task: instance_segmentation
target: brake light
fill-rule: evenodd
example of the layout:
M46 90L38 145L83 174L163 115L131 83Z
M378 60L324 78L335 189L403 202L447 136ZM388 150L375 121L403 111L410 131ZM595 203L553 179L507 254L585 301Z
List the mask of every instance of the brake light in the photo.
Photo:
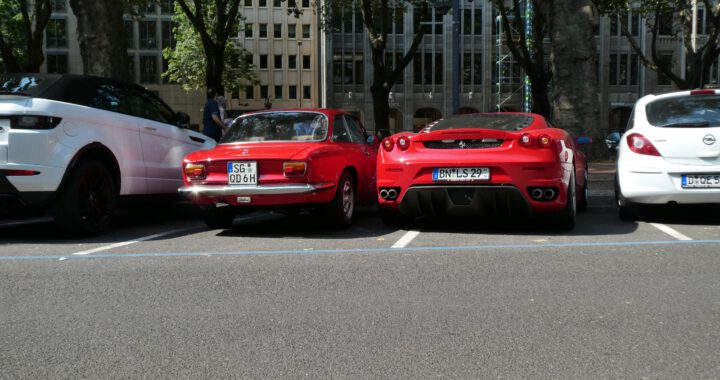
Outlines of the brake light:
M692 90L690 93L690 95L713 95L716 93L715 90L709 89L704 89L700 90Z
M305 175L306 170L307 166L305 162L284 162L283 165L283 172L286 177L301 177Z
M658 150L654 146L647 138L640 134L636 133L631 133L633 134L628 135L626 139L628 145L631 151L638 154L653 156L661 156Z
M39 175L40 173L41 172L30 170L0 170L0 174L4 174L6 176L30 176Z
M185 163L184 168L184 172L189 180L202 180L206 178L206 168L204 164L200 163Z
M397 145L399 149L404 151L408 149L410 144L410 141L408 137L402 136L403 137L399 137L397 141Z
M23 116L13 116L11 120L11 129L52 129L56 127L60 123L62 119L57 117L45 116L21 115Z
M533 136L528 133L524 133L519 139L519 142L521 146L526 147L526 148L531 146L532 145L534 140Z
M542 134L537 138L538 144L541 148L548 148L552 145L553 140L551 136L544 134Z
M382 144L383 149L388 152L392 151L394 147L394 141L392 138L388 137L383 140L381 146Z

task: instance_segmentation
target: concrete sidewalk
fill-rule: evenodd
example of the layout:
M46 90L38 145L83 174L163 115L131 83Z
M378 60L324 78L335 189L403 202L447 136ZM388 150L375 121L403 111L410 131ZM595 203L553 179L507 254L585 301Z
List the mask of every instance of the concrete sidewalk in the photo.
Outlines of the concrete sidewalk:
M589 199L589 205L614 205L614 180L616 167L615 161L592 161L588 163L589 173L588 181Z

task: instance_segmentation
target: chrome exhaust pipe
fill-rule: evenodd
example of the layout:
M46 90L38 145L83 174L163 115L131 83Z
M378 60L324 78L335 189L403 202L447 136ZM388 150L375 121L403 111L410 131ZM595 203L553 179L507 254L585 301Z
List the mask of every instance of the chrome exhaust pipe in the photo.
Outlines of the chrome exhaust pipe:
M540 188L536 188L532 190L531 195L533 199L538 200L543 197L543 192Z
M379 193L380 193L380 197L383 199L387 199L388 197L388 191L389 190L381 189Z
M387 191L387 197L390 199L396 199L398 194L397 195L397 191L395 189L391 189Z
M555 191L551 188L549 188L545 190L543 195L544 195L545 198L549 200L555 197Z

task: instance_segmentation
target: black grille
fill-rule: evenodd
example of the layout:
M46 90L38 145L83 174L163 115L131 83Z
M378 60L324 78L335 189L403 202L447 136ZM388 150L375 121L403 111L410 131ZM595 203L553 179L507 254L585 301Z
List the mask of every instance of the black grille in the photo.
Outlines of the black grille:
M495 148L500 147L503 143L503 139L469 139L467 140L441 141L427 141L423 143L426 148L431 149L472 149Z

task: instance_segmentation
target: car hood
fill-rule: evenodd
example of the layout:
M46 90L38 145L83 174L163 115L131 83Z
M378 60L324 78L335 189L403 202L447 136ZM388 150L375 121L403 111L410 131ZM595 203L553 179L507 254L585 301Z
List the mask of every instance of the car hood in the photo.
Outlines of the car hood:
M248 143L241 143L221 144L209 150L194 152L186 158L193 161L204 160L209 160L214 161L228 159L293 159L301 157L307 152L319 146L319 143L296 142L252 142Z

